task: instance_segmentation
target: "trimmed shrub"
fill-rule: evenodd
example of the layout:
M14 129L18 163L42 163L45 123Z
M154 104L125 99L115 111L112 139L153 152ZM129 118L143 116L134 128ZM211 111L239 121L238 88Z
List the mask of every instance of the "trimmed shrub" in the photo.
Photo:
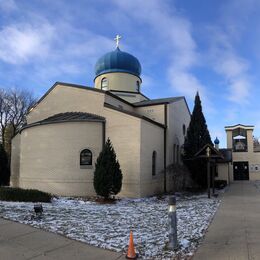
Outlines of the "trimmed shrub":
M48 193L33 189L24 189L18 188L4 187L0 187L0 200L7 201L27 202L51 202L52 195Z
M103 149L98 156L97 161L95 165L94 178L94 188L97 194L105 198L105 199L109 199L110 197L119 193L121 189L122 185L122 178L123 178L119 163L116 157L116 154L111 142L110 139L108 139Z

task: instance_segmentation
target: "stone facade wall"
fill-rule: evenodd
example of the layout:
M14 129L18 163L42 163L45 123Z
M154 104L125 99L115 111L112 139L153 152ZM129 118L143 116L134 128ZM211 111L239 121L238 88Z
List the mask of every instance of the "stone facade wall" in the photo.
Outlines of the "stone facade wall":
M218 176L214 178L216 179L214 180L226 180L228 185L232 180L233 182L233 166L229 163L219 163L217 166Z
M105 108L104 113L106 120L106 138L109 137L113 145L119 161L123 175L123 184L122 189L119 196L132 197L140 197L140 148L141 136L140 132L141 126L141 119L121 112L110 108Z
M141 163L140 168L140 196L148 196L161 193L163 192L163 181L164 159L164 129L153 125L146 121L142 121L141 130L141 144L140 159ZM156 159L155 176L152 175L152 159L153 151L156 151Z
M140 78L134 75L127 73L119 72L115 72L113 73L109 73L103 74L95 78L95 88L100 89L101 89L101 82L103 78L107 78L108 82L108 89L106 90L112 90L116 91L116 90L120 91L133 92L137 92L137 83L136 83L138 80L141 86L141 82Z
M181 156L181 147L184 143L186 132L190 122L190 114L184 100L183 99L176 102L169 104L167 113L168 117L168 121L167 144L167 165L178 162L182 165ZM183 125L185 125L185 132L183 132ZM177 144L179 148L179 152L177 153ZM174 153L174 144L176 149ZM177 155L178 155L179 158L177 160Z
M162 105L155 105L140 107L135 108L135 111L139 114L147 117L155 121L164 125L164 104L160 104Z
M83 122L77 123L60 123L43 125L29 128L22 131L21 135L20 168L20 182L19 186L23 188L33 188L59 195L70 196L79 196L94 195L93 180L94 165L99 154L102 148L102 123L96 122ZM80 152L86 148L92 151L92 166L80 166Z
M84 112L102 115L103 113L104 95L106 94L93 91L89 91L86 89L61 85L57 85L32 111L28 114L27 119L28 124L42 120L51 116L59 113L72 112Z
M11 160L11 170L10 185L13 187L19 187L20 168L20 149L21 135L18 133L12 140Z
M116 107L120 109L122 109L130 112L134 112L134 107L126 103L114 98L109 95L105 95L105 103L107 103Z

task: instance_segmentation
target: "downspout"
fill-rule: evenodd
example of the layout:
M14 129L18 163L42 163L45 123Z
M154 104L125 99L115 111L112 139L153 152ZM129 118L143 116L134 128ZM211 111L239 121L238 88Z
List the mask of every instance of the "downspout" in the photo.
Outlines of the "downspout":
M168 192L167 191L167 184L166 167L166 156L167 148L166 150L167 138L167 127L168 123L167 116L168 115L167 112L167 104L164 104L164 127L165 125L164 132L164 193Z

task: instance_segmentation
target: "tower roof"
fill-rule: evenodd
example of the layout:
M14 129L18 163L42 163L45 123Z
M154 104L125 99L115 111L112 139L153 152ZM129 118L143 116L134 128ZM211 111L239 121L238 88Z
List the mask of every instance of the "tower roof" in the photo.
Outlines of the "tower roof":
M139 77L141 73L141 67L140 63L137 58L130 54L122 51L121 51L118 46L114 51L106 53L106 54L99 58L95 66L95 71L96 77L103 74L107 73L118 72L124 72L132 74Z

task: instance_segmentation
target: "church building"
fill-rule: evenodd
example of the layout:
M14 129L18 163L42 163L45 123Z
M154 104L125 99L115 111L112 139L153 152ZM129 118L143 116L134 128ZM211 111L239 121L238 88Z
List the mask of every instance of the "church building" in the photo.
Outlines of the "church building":
M165 171L167 166L174 163L181 163L181 150L188 125L190 121L190 112L184 96L155 99L150 99L142 93L141 65L136 57L119 49L117 40L117 48L99 58L95 67L94 87L90 87L62 82L56 82L35 105L26 116L27 123L21 128L12 141L11 176L11 186L16 187L37 189L58 195L69 196L90 196L95 195L93 180L96 160L107 139L110 138L120 164L123 176L123 183L119 197L142 197L161 193L173 189L173 176Z

